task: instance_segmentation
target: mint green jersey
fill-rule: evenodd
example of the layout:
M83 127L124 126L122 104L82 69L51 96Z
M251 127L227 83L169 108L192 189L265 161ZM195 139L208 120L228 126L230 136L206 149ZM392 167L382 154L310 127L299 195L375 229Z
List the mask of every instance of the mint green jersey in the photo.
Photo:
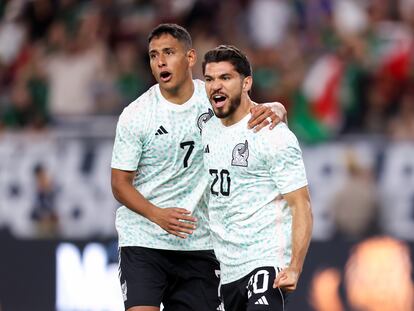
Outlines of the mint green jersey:
M140 215L123 206L117 210L116 221L116 227L119 237L119 246L139 246L158 249L179 250L201 250L212 249L208 225L206 205L204 198L204 193L208 182L203 167L203 152L201 138L201 130L206 122L214 115L212 111L205 92L204 83L199 80L194 80L194 94L186 103L179 105L168 102L161 94L158 83L124 109L118 121L113 151L111 167L117 169L137 172L133 182L134 186L144 197L155 205L162 208L173 207L185 208L192 211L192 215L198 218L197 229L185 240L168 233L157 225Z
M205 168L209 176L209 209L210 225L214 250L221 265L221 279L224 284L240 279L256 268L264 266L285 267L290 264L292 239L291 235L292 221L291 211L281 195L291 192L307 185L307 181L301 152L297 139L284 123L280 123L272 131L267 128L255 133L247 129L248 115L238 123L228 127L223 126L219 119L214 118L207 123L203 131L204 158Z

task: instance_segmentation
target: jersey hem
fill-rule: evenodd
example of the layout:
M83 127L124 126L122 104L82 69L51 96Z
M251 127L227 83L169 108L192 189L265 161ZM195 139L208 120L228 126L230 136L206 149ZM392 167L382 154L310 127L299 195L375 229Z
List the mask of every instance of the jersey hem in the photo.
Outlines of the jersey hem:
M296 184L292 185L291 186L286 188L281 191L282 194L286 194L292 192L308 185L308 181L307 180Z
M213 247L205 246L199 246L192 248L172 247L162 246L158 247L150 246L142 244L128 243L120 243L118 246L118 248L127 247L140 247L152 249L161 250L183 251L198 251L213 250Z
M136 171L137 169L137 167L135 167L133 168L126 165L115 164L111 164L111 168L116 169L128 171Z
M254 261L247 264L243 264L234 269L232 268L226 268L225 265L221 264L221 281L223 285L231 283L239 280L246 276L254 270L258 268L267 266L283 268L285 267L285 264L280 264L276 258L261 260ZM229 278L228 275L232 275Z

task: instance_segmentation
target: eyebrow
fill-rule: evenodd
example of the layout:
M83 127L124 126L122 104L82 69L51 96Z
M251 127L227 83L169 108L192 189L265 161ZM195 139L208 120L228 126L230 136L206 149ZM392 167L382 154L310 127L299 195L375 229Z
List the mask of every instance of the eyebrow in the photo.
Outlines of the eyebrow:
M162 49L161 52L174 51L176 51L176 48L172 47L166 47ZM153 49L148 52L149 54L158 53L158 50L154 49Z
M230 73L225 73L218 75L217 79L218 78L231 77L232 77L234 76ZM204 77L207 78L214 78L210 75L205 74Z

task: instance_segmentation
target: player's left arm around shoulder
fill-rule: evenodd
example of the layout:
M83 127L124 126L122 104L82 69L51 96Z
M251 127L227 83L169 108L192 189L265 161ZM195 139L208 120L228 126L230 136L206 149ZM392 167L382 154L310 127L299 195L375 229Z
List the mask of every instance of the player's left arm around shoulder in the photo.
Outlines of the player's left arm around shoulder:
M278 102L272 102L268 103L259 104L255 103L253 107L250 110L251 118L248 122L248 127L256 132L260 131L263 128L269 125L269 129L273 129L275 126L281 122L285 122L287 125L287 111L284 106L284 105Z
M288 204L291 209L292 215L292 254L291 261L288 267L282 271L281 275L275 280L275 287L285 288L288 291L292 291L296 289L298 279L302 271L306 255L307 254L312 235L313 219L310 197L308 187L304 185L304 187L283 195Z

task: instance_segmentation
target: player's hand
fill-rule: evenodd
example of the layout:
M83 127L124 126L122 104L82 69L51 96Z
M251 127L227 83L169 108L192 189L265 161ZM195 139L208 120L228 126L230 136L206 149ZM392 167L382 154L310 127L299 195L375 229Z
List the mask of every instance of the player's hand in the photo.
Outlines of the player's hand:
M273 284L273 288L279 288L285 291L290 292L295 290L297 286L297 283L299 278L300 272L290 267L287 267L279 272L276 277Z
M196 224L197 220L195 217L191 216L191 212L185 209L181 208L158 208L153 221L166 231L171 234L179 237L184 239L196 229Z
M248 128L252 129L253 127L255 132L259 131L270 124L269 129L273 129L278 123L283 122L287 122L287 112L284 106L280 103L276 102L271 102L273 103L258 104L251 108L250 112L252 116L248 123Z

